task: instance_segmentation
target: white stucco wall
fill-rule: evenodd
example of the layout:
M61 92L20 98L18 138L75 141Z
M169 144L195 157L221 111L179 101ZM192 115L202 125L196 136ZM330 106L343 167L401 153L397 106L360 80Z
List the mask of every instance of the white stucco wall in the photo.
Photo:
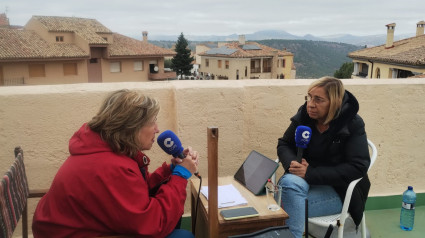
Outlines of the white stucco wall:
M68 155L68 140L79 127L96 113L105 95L111 91L123 88L136 89L158 98L162 106L158 119L160 131L170 129L178 134L184 146L191 146L200 153L200 173L207 179L207 126L215 126L219 127L219 176L232 175L242 163L251 150L255 150L273 159L276 158L276 149L277 141L289 124L289 120L303 103L307 88L313 80L264 80L230 81L197 81L185 80L167 82L82 84L31 86L0 87L0 171L6 171L12 162L14 146L19 145L24 149L26 167L30 188L44 188L49 186L56 172ZM425 79L388 79L384 80L350 79L343 81L347 88L358 98L360 105L360 114L364 119L368 136L375 144L378 149L378 159L369 173L372 184L369 196L380 196L401 194L408 184L414 186L416 192L421 193L425 192L425 181L422 176L425 165L424 155L425 129L425 105L422 100L425 90ZM151 170L170 158L155 144L153 149L147 152L151 159ZM30 214L34 211L36 201L31 201ZM189 200L186 204L186 214L190 211Z

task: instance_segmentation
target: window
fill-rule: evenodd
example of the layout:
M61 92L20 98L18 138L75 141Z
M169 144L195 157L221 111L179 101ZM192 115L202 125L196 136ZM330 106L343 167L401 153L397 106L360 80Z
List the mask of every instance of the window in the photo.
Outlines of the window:
M95 63L99 63L98 62L97 58L91 58L90 61L91 64Z
M29 77L45 77L45 65L43 64L30 64L29 67Z
M64 63L63 66L63 71L65 76L70 75L77 75L77 64L75 63Z
M260 59L253 59L255 60L251 60L251 65L250 67L251 73L259 73L261 72L260 63Z
M110 72L113 73L121 72L121 62L111 62L110 65Z
M222 60L218 60L218 68L221 68L222 64Z
M227 59L225 62L225 68L228 69L229 69L229 61Z
M369 68L368 64L363 63L359 66L361 66L360 69L361 67L359 74L359 76L363 77L367 77L368 75L368 68Z
M286 64L286 60L284 59L282 59L282 62L281 67L285 68Z
M205 61L206 67L209 67L209 59L206 59Z
M134 64L134 71L143 71L143 61L135 61Z
M272 60L270 59L263 59L263 72L271 72Z
M64 37L62 36L56 36L56 42L63 42L64 41Z

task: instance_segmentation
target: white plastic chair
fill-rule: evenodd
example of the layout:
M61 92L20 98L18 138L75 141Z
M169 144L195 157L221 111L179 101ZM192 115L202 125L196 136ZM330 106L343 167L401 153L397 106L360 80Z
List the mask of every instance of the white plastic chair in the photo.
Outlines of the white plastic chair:
M350 183L346 193L341 213L332 215L317 217L308 218L309 224L318 225L316 226L322 227L326 230L331 224L334 228L338 228L338 238L343 238L344 227L346 219L350 217L348 210L350 203L351 198L355 185L363 178L360 178L355 180ZM368 139L368 144L372 152L370 165L368 171L370 170L376 160L377 156L377 150L374 144ZM366 238L366 228L365 215L363 211L363 216L360 227L361 227L361 232L362 238Z
M346 219L350 217L348 210L350 203L351 198L355 185L363 178L360 178L353 181L349 184L343 204L343 207L341 213L325 216L308 218L309 224L315 225L319 227L323 227L324 234L330 225L338 228L338 238L343 238L344 227ZM377 156L377 149L375 145L374 145L372 141L368 140L368 145L370 148L372 153L370 157L371 159L370 165L368 171L370 170L376 160ZM360 225L361 229L362 238L366 238L366 228L365 215L363 211L363 217ZM273 174L271 178L272 182L276 185L276 174ZM279 162L279 158L274 161Z

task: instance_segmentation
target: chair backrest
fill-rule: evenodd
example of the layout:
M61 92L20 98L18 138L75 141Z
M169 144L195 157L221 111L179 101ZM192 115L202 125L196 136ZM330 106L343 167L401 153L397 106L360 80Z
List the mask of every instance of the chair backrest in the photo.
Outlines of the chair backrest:
M373 142L368 139L368 144L371 150L371 154L370 158L371 160L368 170L369 173L369 171L375 162L377 157L377 153L378 153L377 149Z
M23 158L23 150L18 146L15 150L15 160L11 167L4 175L1 180L0 189L0 237L12 237L13 232L15 229L24 209L26 205L27 199L29 195L29 189L25 169Z

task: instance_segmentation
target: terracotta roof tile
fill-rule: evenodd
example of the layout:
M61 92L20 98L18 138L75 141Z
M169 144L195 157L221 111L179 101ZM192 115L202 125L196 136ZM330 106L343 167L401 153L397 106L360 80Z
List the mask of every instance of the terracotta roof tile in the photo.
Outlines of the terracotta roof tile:
M389 48L385 48L385 45L377 46L378 47L367 48L355 51L348 54L349 57L354 59L375 60L384 62L393 63L403 64L417 66L425 66L425 35L418 36L409 38L394 42L394 47Z
M205 56L212 56L212 55L216 56L234 58L242 58L263 57L271 57L273 56L273 52L277 51L279 57L280 56L293 56L293 54L292 53L285 50L278 50L274 48L263 45L256 42L246 42L245 45L240 45L240 43L238 42L232 42L224 45L227 49L231 49L235 50L233 53L229 54L220 54L218 53L208 54L208 51L200 54L198 55ZM243 49L243 47L246 48L253 48L251 49Z
M107 28L96 20L94 19L83 18L71 17L47 16L33 16L32 18L38 21L46 27L48 31L59 32L74 32L90 43L88 44L108 44L108 42L97 33L104 33L111 34L112 32Z
M0 29L0 60L30 59L40 59L63 58L87 58L90 56L85 51L73 44L61 43L48 43L33 31L28 30L6 29Z
M113 44L110 45L109 50L109 57L132 56L172 56L176 55L176 52L172 50L159 47L152 44L131 38L117 33L113 33Z

